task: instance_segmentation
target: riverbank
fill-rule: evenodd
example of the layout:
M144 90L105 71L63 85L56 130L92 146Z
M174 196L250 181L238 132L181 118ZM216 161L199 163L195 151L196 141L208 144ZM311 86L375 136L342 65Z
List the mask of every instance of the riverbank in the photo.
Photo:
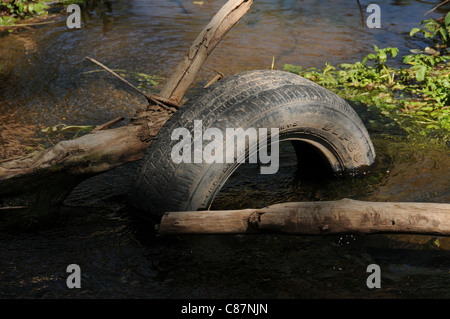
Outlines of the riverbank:
M10 3L0 3L0 37L14 32L39 26L54 23L60 17L66 6L75 1L65 0L63 1L42 0L38 1L10 1Z
M10 3L0 3L0 37L13 32L48 24L55 23L61 15L65 13L66 7L70 4L77 3L81 5L85 1L81 0L65 0L59 1L49 0L27 1L10 0Z

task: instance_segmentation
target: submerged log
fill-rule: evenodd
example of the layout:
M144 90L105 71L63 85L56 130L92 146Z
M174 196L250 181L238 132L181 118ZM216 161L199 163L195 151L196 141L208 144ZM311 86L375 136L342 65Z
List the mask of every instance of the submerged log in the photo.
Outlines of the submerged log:
M172 114L170 107L177 104L177 102L165 109L159 105L150 105L146 112L139 113L137 119L128 125L112 129L103 130L99 127L91 133L73 140L61 141L50 149L38 152L22 158L4 161L0 162L0 206L25 206L34 211L39 210L47 213L51 207L58 207L74 187L82 181L96 174L104 172L129 162L138 160L143 157L145 149L149 146L152 139ZM180 101L193 81L195 76L208 55L227 32L248 10L253 0L230 0L219 11L201 33L187 54L188 59L182 60L183 67L176 70L173 76L163 88L158 97L160 103L167 101Z
M278 233L304 235L360 234L379 233L397 233L422 234L450 236L450 204L403 202L366 202L347 199L336 201L310 202L297 202L277 204L260 209L252 209L220 211L167 212L163 215L161 223L158 227L158 234L162 235L185 234L243 234L266 233Z
M22 158L5 162L0 164L0 206L20 206L24 205L23 209L5 210L2 215L9 211L12 224L31 224L38 221L49 220L59 208L72 189L84 180L97 174L114 168L124 163L134 161L142 157L143 152L150 142L151 135L147 132L143 132L143 126L126 126L97 132L72 140L60 142L50 149Z

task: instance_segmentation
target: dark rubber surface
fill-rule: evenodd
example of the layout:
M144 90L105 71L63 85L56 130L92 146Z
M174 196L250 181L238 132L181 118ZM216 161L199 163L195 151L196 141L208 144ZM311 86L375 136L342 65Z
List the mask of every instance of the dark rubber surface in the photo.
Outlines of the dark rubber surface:
M180 141L170 139L174 129L181 127L187 128L193 137L193 128L194 120L202 120L203 130L212 127L217 128L224 132L226 128L279 128L280 140L301 140L312 144L323 152L335 172L353 171L361 167L371 165L375 158L375 152L367 130L357 114L345 101L335 94L312 82L297 75L282 71L263 70L246 72L227 78L204 90L190 100L168 120L150 146L136 174L136 178L129 197L130 203L148 217L161 216L164 212L207 209L222 186L237 167L237 164L219 163L185 163L175 164L171 157L172 147Z

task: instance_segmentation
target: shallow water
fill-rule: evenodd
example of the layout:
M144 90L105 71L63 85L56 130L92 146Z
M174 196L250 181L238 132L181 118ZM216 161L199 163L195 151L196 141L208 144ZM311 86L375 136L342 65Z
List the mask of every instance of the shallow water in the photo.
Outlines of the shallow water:
M151 232L136 221L125 204L125 197L133 178L136 162L93 178L79 185L65 202L66 206L55 222L32 231L6 231L0 234L0 298L350 298L406 298L450 298L450 238L413 235L330 236L326 237L270 235L246 236L200 236L152 237ZM3 67L0 90L0 137L7 137L8 145L20 145L13 153L3 149L0 156L19 154L24 146L49 145L59 137L39 134L40 128L61 123L82 125L101 124L119 116L130 118L147 101L104 72L90 72L99 69L83 58L88 55L115 69L156 75L162 85L184 52L223 2L206 0L201 7L189 1L135 1L111 1L112 11L101 17L92 12L80 30L67 30L63 16L50 25L14 33L0 38L0 63ZM358 4L348 1L255 1L250 11L229 33L210 56L199 75L194 88L200 87L215 75L210 66L229 75L245 70L269 68L275 56L275 68L282 69L284 63L320 68L325 63L353 62L365 56L375 43L380 47L395 46L402 48L422 48L425 43L409 38L408 33L438 1L387 1L382 3L382 29L376 30L362 28ZM244 166L231 178L214 203L213 209L260 207L283 201L328 200L347 198L372 201L399 201L450 202L450 149L408 141L400 129L373 111L354 105L368 128L377 150L377 163L367 175L349 178L300 178L293 152L288 144L283 146L280 172L274 176L259 177L251 165ZM366 287L367 266L374 263L381 266L382 289L370 289ZM82 272L82 289L68 289L66 267L74 263L80 265ZM145 90L157 92L160 87L139 82Z
M223 1L204 1L203 6L195 5L190 1L175 1L159 0L151 1L135 0L131 1L111 1L111 10L102 18L91 12L80 29L68 29L64 16L55 19L53 24L13 33L2 37L0 43L0 64L2 68L2 84L0 88L0 112L27 125L41 127L51 126L61 123L82 125L101 124L118 116L131 117L139 106L145 105L145 99L116 79L103 71L90 73L100 68L83 58L87 56L96 59L112 69L125 70L130 80L137 84L132 76L133 71L157 76L162 85L199 32L222 5ZM211 67L229 75L252 69L270 68L274 57L276 69L282 69L285 63L310 67L321 67L327 62L335 63L356 61L372 50L374 44L381 47L396 46L402 49L398 56L407 53L408 48L422 49L424 44L420 40L410 38L407 33L420 22L431 5L417 1L390 1L382 5L382 29L371 29L361 26L360 12L356 2L350 3L343 0L330 2L318 1L281 1L265 0L255 2L249 12L227 35L210 56L198 76L197 85L204 84L215 75ZM143 88L150 91L157 91L161 88L148 85ZM431 13L430 17L440 16Z

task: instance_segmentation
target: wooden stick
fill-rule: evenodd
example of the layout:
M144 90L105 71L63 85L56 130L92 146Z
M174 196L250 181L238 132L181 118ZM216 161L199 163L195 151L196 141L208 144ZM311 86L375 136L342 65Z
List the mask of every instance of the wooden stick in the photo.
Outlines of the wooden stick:
M364 19L364 16L361 4L360 4L359 0L356 0L359 8L361 20L362 29L363 28L365 27Z
M29 207L27 206L14 206L10 207L0 207L0 211L5 210L20 209L24 209Z
M445 4L449 2L450 2L450 0L446 0L432 8L432 9L428 11L423 15L427 15L436 9Z
M108 122L98 126L93 129L90 133L93 133L107 128L115 124L124 120L124 117L118 117Z
M31 23L16 24L12 25L1 25L0 28L4 28L21 27L36 26L40 25L44 25L58 22L55 20L57 19L50 21L39 22Z
M168 104L172 107L175 107L177 110L180 106L176 103L174 102L169 99L163 98L156 95L150 94L148 94L144 92L135 86L118 74L101 63L94 59L89 57L86 57L86 59L100 66L123 82L138 92L145 97L146 97L149 102L152 102L162 107L170 110L174 111L168 106L164 104Z
M223 78L225 78L225 74L224 73L217 70L211 67L209 67L211 70L215 72Z
M177 234L228 234L269 233L273 232L289 234L310 235L325 235L349 233L355 234L382 233L397 233L428 234L450 236L450 204L402 202L366 202L347 199L337 201L282 203L260 209L252 209L220 211L167 212L163 215L158 233L162 235Z
M223 77L219 74L216 75L203 87L206 88L210 86L216 82L222 79Z
M229 0L217 13L194 41L189 50L185 55L173 74L160 92L160 96L171 99L179 103L192 83L199 70L208 56L225 35L245 14L249 10L253 0Z

